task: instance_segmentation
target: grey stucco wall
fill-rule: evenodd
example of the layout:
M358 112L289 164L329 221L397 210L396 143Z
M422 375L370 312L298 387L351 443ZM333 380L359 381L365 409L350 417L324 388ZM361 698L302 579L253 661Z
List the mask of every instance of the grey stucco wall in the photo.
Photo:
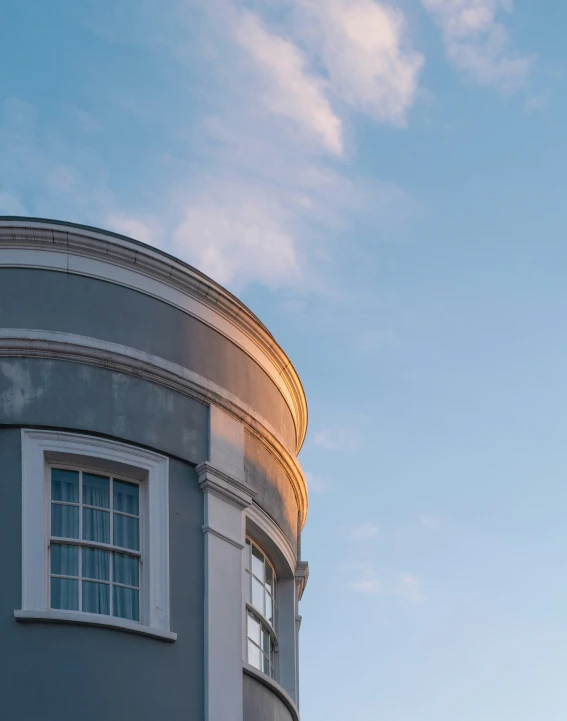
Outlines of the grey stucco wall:
M210 327L166 303L130 289L107 282L62 272L16 268L0 268L0 328L17 328L60 331L110 341L156 355L190 369L228 390L256 410L280 431L290 449L295 448L295 430L291 413L278 389L266 373L238 347Z
M208 432L208 407L182 394L129 375L67 361L36 359L0 358L0 424L56 427L104 434L151 447L162 452L174 455L196 464L206 459Z
M244 721L294 721L294 718L289 710L282 700L263 684L257 680L245 674L244 677Z
M261 442L248 433L245 433L245 476L248 483L257 493L254 499L256 503L272 517L284 532L294 549L296 549L297 528L298 520L298 508L297 501L289 480L282 467L270 452L265 448Z
M170 460L170 515L171 615L172 629L178 633L178 641L170 643L109 629L61 624L22 624L15 621L13 613L21 604L21 462L20 429L0 427L0 540L3 550L3 566L0 594L0 718L13 721L122 721L126 719L182 721L202 719L204 714L203 641L204 597L203 501L193 468L188 464L174 459Z

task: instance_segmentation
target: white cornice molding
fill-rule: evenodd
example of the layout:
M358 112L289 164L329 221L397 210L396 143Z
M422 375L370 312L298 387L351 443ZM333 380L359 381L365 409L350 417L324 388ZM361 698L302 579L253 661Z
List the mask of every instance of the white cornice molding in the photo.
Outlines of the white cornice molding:
M295 579L298 585L298 597L300 601L308 581L309 575L309 567L307 561L299 561L296 568L295 573Z
M307 487L303 472L295 456L290 453L277 430L250 406L223 388L194 372L162 358L129 347L92 338L60 332L36 330L0 329L0 357L25 357L63 360L82 363L132 375L166 387L205 403L217 405L245 423L248 431L270 452L285 471L295 495L301 517L302 527L306 520L308 504Z
M247 517L267 535L277 547L285 559L291 573L294 574L296 567L296 555L287 537L271 517L259 506L253 502L245 511Z
M6 267L27 267L42 268L84 275L131 287L173 305L194 316L228 338L243 350L266 371L282 394L290 409L296 428L296 454L302 446L307 427L307 404L300 380L288 357L256 316L231 294L209 278L190 266L166 254L126 237L92 228L55 221L20 218L0 218L0 265Z
M257 492L245 483L236 479L207 462L203 462L196 467L199 484L202 490L213 494L241 510L248 508Z

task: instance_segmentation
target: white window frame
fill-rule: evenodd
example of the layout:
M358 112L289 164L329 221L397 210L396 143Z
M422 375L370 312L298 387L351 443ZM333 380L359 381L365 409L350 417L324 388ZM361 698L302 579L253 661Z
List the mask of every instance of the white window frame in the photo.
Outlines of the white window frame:
M251 613L257 620L263 631L269 635L271 640L270 674L266 674L263 668L257 670L275 681L277 676L276 664L278 647L277 624L278 602L277 598L278 588L278 577L274 566L269 556L253 537L247 534L245 541L245 552L250 545L250 570L244 563L245 597L250 599L246 601L246 660L251 666L248 651L248 614ZM252 571L252 550L253 546L264 556L264 561L271 569L272 575L273 591L271 596L272 602L272 624L263 612L252 604L252 590L253 578L257 578ZM265 655L262 648L259 648L261 659Z
M87 435L49 431L23 429L21 433L22 441L22 608L14 612L18 621L56 621L115 627L135 633L145 634L171 641L178 637L170 629L169 554L169 502L168 493L169 463L167 457L131 445ZM50 468L59 462L65 465L84 466L110 472L140 482L141 496L141 551L140 622L79 611L62 611L49 609L49 559L48 546L50 535Z

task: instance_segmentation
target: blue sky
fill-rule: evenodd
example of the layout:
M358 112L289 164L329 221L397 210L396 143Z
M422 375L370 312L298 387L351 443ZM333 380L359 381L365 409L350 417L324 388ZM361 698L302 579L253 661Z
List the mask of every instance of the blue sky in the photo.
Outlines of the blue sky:
M567 712L567 338L567 206L564 195L567 148L564 33L567 5L556 0L347 0L39 1L4 0L0 8L0 213L40 215L114 229L178 254L232 289L264 320L290 355L304 382L310 405L310 431L300 458L310 482L310 513L302 544L312 575L302 605L301 652L303 721L528 721L563 721Z

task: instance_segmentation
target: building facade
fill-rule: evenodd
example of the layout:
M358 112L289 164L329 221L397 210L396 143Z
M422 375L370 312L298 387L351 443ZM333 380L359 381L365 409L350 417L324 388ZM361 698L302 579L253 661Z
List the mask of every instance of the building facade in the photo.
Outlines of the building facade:
M21 218L1 218L0 223L0 532L4 563L0 592L0 717L9 721L156 721L289 721L298 719L298 603L307 580L307 565L300 557L300 536L307 512L307 487L297 457L306 433L307 409L303 389L292 364L266 328L241 302L209 278L171 256L123 236L69 223Z

